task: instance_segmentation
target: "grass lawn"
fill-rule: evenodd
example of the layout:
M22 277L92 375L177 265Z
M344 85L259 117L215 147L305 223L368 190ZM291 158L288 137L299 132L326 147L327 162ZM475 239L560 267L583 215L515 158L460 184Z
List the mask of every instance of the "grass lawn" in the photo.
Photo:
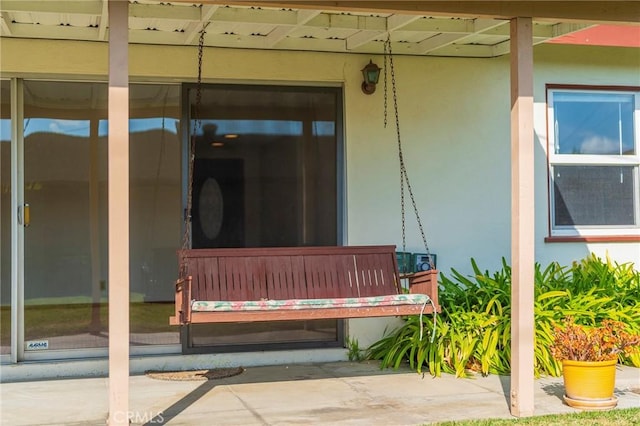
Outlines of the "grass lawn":
M525 418L513 419L478 420L454 422L450 422L436 423L440 426L500 426L515 425L538 426L545 426L549 425L558 426L619 426L633 426L640 425L640 408L633 408L631 409L617 409L606 411L588 411L570 414L537 416Z

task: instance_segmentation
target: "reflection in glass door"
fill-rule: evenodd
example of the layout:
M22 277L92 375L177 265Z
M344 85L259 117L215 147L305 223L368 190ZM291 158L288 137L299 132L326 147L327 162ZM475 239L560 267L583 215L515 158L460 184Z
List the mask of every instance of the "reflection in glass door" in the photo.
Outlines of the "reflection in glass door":
M106 269L105 223L106 213L106 157L100 153L106 151L106 139L99 132L100 119L105 118L107 102L107 88L105 84L93 83L57 83L27 80L24 84L24 175L25 201L30 207L30 223L25 229L24 290L25 353L48 350L107 347Z
M174 283L178 275L177 250L180 246L182 217L181 201L180 138L180 85L132 84L130 90L130 254L131 259L130 288L130 323L132 351L147 349L159 351L158 345L175 345L167 351L179 352L179 329L168 324L168 317L174 314Z
M108 130L107 115L107 85L98 83L27 81L24 85L24 173L25 201L30 206L31 222L25 230L24 281L25 359L56 358L55 350L84 349L84 353L106 354L105 350L85 351L108 346L108 315L107 164ZM139 353L154 353L156 345L170 346L160 352L179 351L179 332L167 324L173 308L173 282L177 276L176 251L179 247L181 218L180 195L179 85L131 85L130 156L131 161L130 184L131 249L130 298L131 345L139 349Z

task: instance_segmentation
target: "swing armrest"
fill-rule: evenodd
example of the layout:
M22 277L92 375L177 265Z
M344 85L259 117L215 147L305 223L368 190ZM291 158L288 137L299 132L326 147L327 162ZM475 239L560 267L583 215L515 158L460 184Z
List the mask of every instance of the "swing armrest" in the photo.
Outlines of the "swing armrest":
M175 284L175 315L170 317L169 320L170 325L184 325L190 323L191 319L191 305L190 301L191 297L191 292L192 276L186 276L188 277L178 279Z
M440 313L440 306L438 302L438 270L430 270L426 271L417 272L408 276L409 282L409 292L413 294L425 294L430 297L436 310Z

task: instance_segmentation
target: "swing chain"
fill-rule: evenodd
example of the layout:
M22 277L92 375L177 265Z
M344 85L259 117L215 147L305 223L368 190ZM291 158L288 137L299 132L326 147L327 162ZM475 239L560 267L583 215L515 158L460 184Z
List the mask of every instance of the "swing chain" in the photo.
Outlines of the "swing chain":
M187 195L186 206L184 214L184 229L181 253L181 258L179 276L185 279L187 271L186 252L190 246L192 218L193 180L196 140L198 133L202 126L200 114L200 108L202 97L202 67L204 48L204 40L207 25L203 26L199 33L198 52L198 68L196 84L195 106L193 111L194 119L193 131L190 138L188 169Z
M402 233L402 251L406 252L405 201L404 191L406 186L416 218L417 223L429 262L432 269L435 269L428 245L426 237L413 192L409 179L403 155L400 129L398 104L397 101L397 90L390 34L384 44L384 66L385 70L384 75L384 124L386 128L388 111L387 104L387 64L391 77L391 85L395 118L396 133L398 146L398 152L400 167L400 186Z
M399 122L399 118L397 102L397 95L395 77L395 72L391 48L390 35L384 43L385 72L384 105L385 128L386 127L388 114L387 90L387 68L390 72L391 76L391 82L395 119L397 137L400 168L400 187L401 209L402 241L402 251L406 253L406 221L404 185L404 160L401 145L401 140Z
M388 119L388 108L387 95L388 91L387 74L387 63L388 59L387 44L386 40L383 45L383 49L384 49L383 53L384 61L383 68L384 66L384 97L383 95L384 103L384 128L387 129Z

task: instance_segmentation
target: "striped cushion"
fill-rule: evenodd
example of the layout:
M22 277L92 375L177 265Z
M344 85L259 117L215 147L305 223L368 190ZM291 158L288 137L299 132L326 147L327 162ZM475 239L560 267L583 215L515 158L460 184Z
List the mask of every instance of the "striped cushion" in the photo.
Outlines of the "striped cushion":
M279 310L321 309L326 308L351 308L385 306L412 305L423 305L431 300L429 296L420 294L400 294L395 295L353 298L310 299L270 300L248 301L192 301L192 311L197 312L212 312Z

